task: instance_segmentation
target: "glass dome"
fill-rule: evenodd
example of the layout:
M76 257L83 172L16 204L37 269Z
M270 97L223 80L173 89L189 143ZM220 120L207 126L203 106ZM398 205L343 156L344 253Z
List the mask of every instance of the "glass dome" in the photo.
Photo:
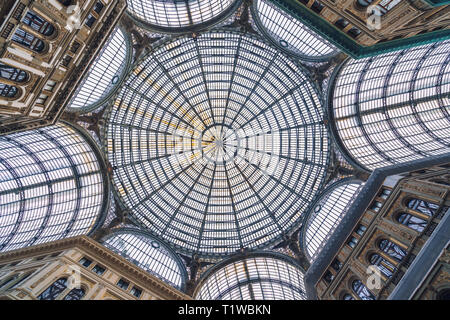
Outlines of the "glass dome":
M315 32L314 32L300 21L282 10L268 0L255 0L253 3L253 16L260 30L264 33L278 46L289 53L297 56L303 59L315 61L322 61L330 58L338 53L338 49Z
M131 16L143 25L152 29L168 32L182 32L191 31L209 26L230 15L238 6L242 0L161 0L127 0L127 9Z
M230 254L244 247L265 247L281 239L283 235L298 224L306 208L322 185L328 161L328 136L323 121L321 102L315 88L300 67L276 49L255 36L227 31L217 30L194 37L183 37L166 42L141 61L130 74L110 111L105 138L108 158L113 168L113 178L118 194L130 211L132 218L155 234L185 252L216 256Z
M344 179L333 184L326 189L315 203L309 214L304 227L304 231L300 233L303 250L311 264L315 260L323 247L346 213L356 197L362 185L360 181L349 179Z
M90 66L80 85L78 87L68 106L68 111L90 111L109 96L112 90L124 75L124 72L127 68L128 64L127 60L131 49L126 35L120 28L116 28L112 33L95 60Z
M150 235L138 230L130 229L120 229L104 238L102 244L111 250L121 255L131 262L153 275L180 290L185 290L187 275L184 265L180 259L169 247Z
M276 253L266 252L252 254L240 259L239 257L224 261L208 270L201 280L194 293L194 299L199 300L306 300L306 296L303 277L304 273L292 258Z
M342 151L353 164L369 170L450 152L450 115L449 111L450 101L450 41L444 41L358 60L348 59L334 75L334 81L330 87L329 98L330 113L335 119L329 122L334 126L334 130Z
M0 251L8 251L55 240L89 233L99 225L107 206L107 179L103 174L105 169L100 162L92 143L87 142L78 130L61 123L56 125L0 137Z

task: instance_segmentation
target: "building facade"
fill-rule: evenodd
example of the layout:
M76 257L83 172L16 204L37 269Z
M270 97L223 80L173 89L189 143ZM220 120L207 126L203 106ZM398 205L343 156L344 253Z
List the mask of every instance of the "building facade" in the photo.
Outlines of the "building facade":
M136 266L122 257L91 239L85 236L79 236L22 249L7 252L0 254L0 300L142 300L189 300L190 297Z
M0 6L1 67L0 136L0 292L3 299L341 299L438 299L448 297L448 206L448 190L450 154L450 117L448 113L450 85L447 3L436 1L335 1L263 0L92 0L76 1L6 0ZM388 30L366 30L365 14L370 4L382 11L381 23L389 23ZM376 288L372 287L368 268L380 276Z
M47 1L18 0L5 2L1 11L3 21L0 27L0 134L19 130L30 129L54 123L59 117L86 69L101 48L103 42L112 31L126 8L126 1L120 0L77 1Z
M450 284L449 251L448 242L443 247L427 245L435 238L437 230L445 230L450 212L450 173L449 164L409 173L405 176L389 176L379 189L373 201L356 224L352 231L333 258L316 285L317 297L321 299L353 300L398 299L436 299L444 295ZM428 272L421 277L418 270L411 271L410 268L419 264L414 262L426 251L436 251L437 256ZM412 273L422 281L417 287L411 287L411 280L405 280L408 273ZM402 286L409 288L413 295L407 296L399 294Z

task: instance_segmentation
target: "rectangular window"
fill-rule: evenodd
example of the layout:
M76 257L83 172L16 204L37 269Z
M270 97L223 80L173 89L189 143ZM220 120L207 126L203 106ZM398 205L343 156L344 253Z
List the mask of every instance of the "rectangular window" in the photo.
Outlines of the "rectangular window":
M93 269L91 270L94 272L99 275L102 275L106 270L105 268L99 265L95 265Z
M124 290L128 290L127 289L129 285L129 282L123 279L120 279L117 284L118 286Z
M342 267L342 263L337 259L334 259L334 260L331 265L331 266L335 271L339 271Z
M90 264L91 266L92 261L89 259L85 257L84 257L78 262L81 264L85 267L89 267Z
M86 19L86 20L85 24L89 27L91 28L95 21L96 21L95 17L91 14L90 13Z
M142 290L136 287L133 287L131 290L131 294L138 298L141 296L142 292Z

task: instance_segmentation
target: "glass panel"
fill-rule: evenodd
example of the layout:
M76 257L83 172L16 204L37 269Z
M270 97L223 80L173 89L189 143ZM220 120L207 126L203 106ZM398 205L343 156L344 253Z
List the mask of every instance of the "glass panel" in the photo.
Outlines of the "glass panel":
M218 269L208 276L196 292L195 299L202 300L306 300L305 290L303 280L303 273L297 267L290 263L275 257L254 257L229 263Z
M0 77L9 80L17 82L24 82L28 80L28 75L25 71L0 63Z
M84 297L85 293L85 290L81 288L80 289L74 288L76 289L72 289L64 298L64 300L80 300Z
M15 97L18 91L17 87L0 83L0 96L11 98Z
M235 1L231 0L190 0L186 1L172 0L127 0L128 5L127 10L135 17L152 25L163 27L178 28L195 25L206 22L218 16L231 7Z
M98 101L108 94L114 86L116 77L121 77L126 64L127 45L125 36L121 30L117 28L110 36L108 40L90 67L83 79L81 85L77 88L74 96L68 106L75 109L84 108Z
M411 209L432 217L439 207L437 204L432 203L425 201L417 199L412 199L408 201L407 206L407 207Z
M379 248L393 258L400 262L406 255L406 251L400 247L396 244L386 239L382 239L379 244Z
M354 282L353 280L352 287L353 291L363 300L375 300L375 297L360 280L355 280Z
M407 213L402 213L397 216L397 221L402 224L410 228L419 232L419 233L423 231L426 226L428 222L427 221Z
M384 54L374 57L355 60L351 59L344 64L335 80L332 100L334 119L339 137L346 150L356 162L371 170L399 163L403 163L450 152L450 125L449 100L445 97L450 94L450 74L449 61L450 41L443 41Z

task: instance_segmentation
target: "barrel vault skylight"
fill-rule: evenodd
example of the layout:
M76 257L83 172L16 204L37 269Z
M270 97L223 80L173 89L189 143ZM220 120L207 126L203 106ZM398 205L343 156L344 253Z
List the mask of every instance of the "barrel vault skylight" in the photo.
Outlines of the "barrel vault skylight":
M194 28L197 26L205 26L215 22L218 18L228 15L242 0L189 0L185 1L175 0L127 0L127 9L131 16L135 18L146 26L155 29L162 29L166 31L185 31L185 28Z
M330 93L330 112L334 117L333 124L344 152L358 165L370 170L386 166L450 152L450 41L444 41L358 60L349 59L336 74Z
M256 37L241 33L217 30L194 37L182 37L164 43L140 62L131 73L110 110L106 137L107 156L113 168L113 179L119 195L134 219L158 236L186 252L195 252L202 255L218 255L229 254L245 247L264 247L279 239L299 222L306 208L322 185L328 160L328 140L319 97L313 85L300 67L275 48Z

